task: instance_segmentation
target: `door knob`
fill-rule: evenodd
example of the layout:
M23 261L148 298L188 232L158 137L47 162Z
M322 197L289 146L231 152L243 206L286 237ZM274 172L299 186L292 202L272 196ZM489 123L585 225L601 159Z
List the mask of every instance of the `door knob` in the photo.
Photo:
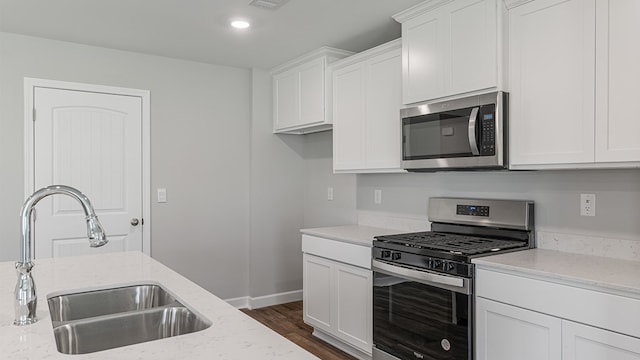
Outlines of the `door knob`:
M137 226L139 224L139 220L136 218L132 218L130 222L131 225L133 226Z

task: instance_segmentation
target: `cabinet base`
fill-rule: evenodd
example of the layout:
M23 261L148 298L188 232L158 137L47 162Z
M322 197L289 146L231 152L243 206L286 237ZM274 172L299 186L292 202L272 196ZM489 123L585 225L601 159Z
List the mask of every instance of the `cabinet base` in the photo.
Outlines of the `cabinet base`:
M368 354L347 344L340 340L318 329L314 328L312 335L319 339L324 341L345 352L359 359L364 360L372 360L371 354Z

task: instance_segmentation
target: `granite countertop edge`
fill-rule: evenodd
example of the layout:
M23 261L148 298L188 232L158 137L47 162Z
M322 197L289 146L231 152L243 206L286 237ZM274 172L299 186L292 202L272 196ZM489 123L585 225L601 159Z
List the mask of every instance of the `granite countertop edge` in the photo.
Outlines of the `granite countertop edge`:
M395 229L390 229L358 225L343 225L341 226L325 227L309 228L301 229L300 232L305 235L309 235L323 238L331 240L339 241L358 245L371 247L375 236L389 235L402 233L406 231Z

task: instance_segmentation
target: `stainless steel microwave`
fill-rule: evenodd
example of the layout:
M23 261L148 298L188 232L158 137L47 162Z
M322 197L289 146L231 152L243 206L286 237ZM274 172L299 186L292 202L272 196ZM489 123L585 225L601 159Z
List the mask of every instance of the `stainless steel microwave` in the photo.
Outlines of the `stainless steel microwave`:
M507 168L507 142L508 92L495 92L442 102L401 109L402 131L402 167L410 171L470 170Z

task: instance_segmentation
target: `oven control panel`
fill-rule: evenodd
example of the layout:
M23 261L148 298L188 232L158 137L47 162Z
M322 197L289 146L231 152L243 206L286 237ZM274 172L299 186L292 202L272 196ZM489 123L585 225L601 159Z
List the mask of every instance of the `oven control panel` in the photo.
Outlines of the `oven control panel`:
M476 216L489 217L490 210L490 206L468 205L464 205L458 204L456 207L456 214L459 215Z
M418 255L405 252L379 248L373 248L373 258L377 260L381 260L389 263L401 265L407 265L413 267L432 271L440 273L469 277L472 275L472 265L468 263L464 262L447 259Z

